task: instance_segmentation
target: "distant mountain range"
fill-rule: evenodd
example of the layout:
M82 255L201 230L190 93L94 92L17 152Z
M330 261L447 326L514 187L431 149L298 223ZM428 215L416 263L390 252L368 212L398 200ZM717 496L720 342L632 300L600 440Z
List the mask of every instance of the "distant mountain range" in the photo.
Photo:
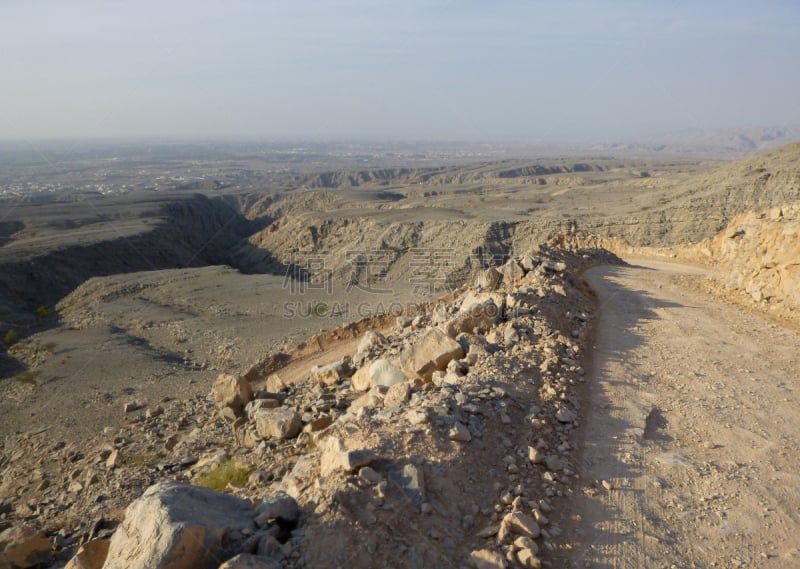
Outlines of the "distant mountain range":
M800 124L774 127L751 127L732 129L711 129L707 130L695 129L659 135L623 142L603 142L591 145L591 151L598 154L629 155L706 155L710 157L730 157L771 150L793 142L800 141Z

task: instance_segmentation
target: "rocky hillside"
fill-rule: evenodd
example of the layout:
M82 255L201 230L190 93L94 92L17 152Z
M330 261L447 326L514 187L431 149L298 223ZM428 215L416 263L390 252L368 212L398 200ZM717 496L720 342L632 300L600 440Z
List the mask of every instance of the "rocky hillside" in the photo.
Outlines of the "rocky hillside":
M197 194L193 196L139 200L136 205L140 208L149 208L142 212L130 213L131 219L106 217L103 205L77 206L89 211L89 219L76 221L70 216L59 216L43 228L29 229L30 238L11 241L0 252L0 322L14 327L20 333L37 324L34 314L36 307L53 305L90 277L146 270L224 264L229 261L229 251L247 234L248 221L226 203ZM120 212L129 206L118 205Z
M52 305L89 277L124 272L225 263L253 273L280 272L297 262L297 253L324 252L339 281L360 278L366 251L381 251L381 278L408 280L413 274L419 250L446 252L450 259L440 278L451 284L461 284L474 267L489 260L501 263L539 243L577 227L599 236L623 239L636 246L668 246L712 238L737 214L795 202L800 194L800 145L794 144L704 173L676 178L640 171L632 165L610 160L529 162L517 160L450 168L373 170L361 172L317 175L298 179L296 184L327 189L252 192L210 199L200 195L137 198L139 202L105 204L102 198L88 206L73 204L81 212L46 216L42 207L29 206L31 219L45 217L46 225L28 227L29 219L7 219L0 259L0 319L22 329L38 324L32 313L41 305ZM140 215L126 213L138 207L145 208Z
M384 173L393 184L388 189L368 185L378 179L366 176L363 189L353 190L351 182L310 184L336 189L296 190L243 200L243 212L249 219L258 220L262 228L250 236L236 256L236 264L251 273L271 270L270 264L292 265L299 254L324 253L337 278L345 280L359 271L366 251L380 251L383 276L390 280L408 279L414 252L421 249L447 251L451 261L442 277L457 282L478 261L495 257L501 262L539 243L577 228L598 236L623 240L634 246L666 247L696 243L716 236L736 215L796 201L800 195L800 143L682 178L631 172L624 164L584 163L544 165L514 162L461 168L446 172L394 171Z
M600 164L585 162L571 162L554 160L539 164L534 164L511 160L499 163L490 163L466 166L415 169L403 168L354 171L330 172L299 177L292 181L292 185L310 188L347 188L374 185L409 185L414 184L445 185L495 181L499 179L520 178L530 178L535 179L541 176L587 172L603 172L607 167Z
M749 213L735 217L727 228L710 243L708 250L715 268L718 280L730 288L747 294L755 301L769 306L800 310L800 203L788 206L776 207L762 213Z
M558 545L562 501L576 486L573 433L582 416L579 394L594 299L579 274L587 266L616 259L601 250L542 247L483 272L478 286L461 289L430 306L397 316L394 323L369 321L305 344L327 347L311 364L308 347L272 356L241 377L220 374L209 397L193 400L129 401L125 406L126 427L99 433L77 446L50 439L45 429L4 438L0 502L0 565L7 567L58 567L69 559L68 568L161 568L426 567L541 567ZM297 381L287 384L290 365L308 365ZM598 481L592 491L609 491Z
M711 172L690 179L678 185L674 199L686 209L702 212L711 219L705 234L698 234L691 241L712 237L726 226L734 216L751 211L775 207L796 201L800 192L800 143L794 143L772 151L734 162ZM714 229L713 223L722 225Z

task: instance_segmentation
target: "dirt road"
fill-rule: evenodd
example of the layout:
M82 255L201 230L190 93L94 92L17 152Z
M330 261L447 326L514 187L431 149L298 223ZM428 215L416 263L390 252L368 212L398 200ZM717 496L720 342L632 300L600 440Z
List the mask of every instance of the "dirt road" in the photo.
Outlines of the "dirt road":
M800 334L686 288L685 276L700 273L697 269L661 263L632 261L633 267L597 267L588 274L601 302L583 414L582 441L578 469L584 491L575 497L571 519L563 534L563 556L553 566L610 568L800 567Z

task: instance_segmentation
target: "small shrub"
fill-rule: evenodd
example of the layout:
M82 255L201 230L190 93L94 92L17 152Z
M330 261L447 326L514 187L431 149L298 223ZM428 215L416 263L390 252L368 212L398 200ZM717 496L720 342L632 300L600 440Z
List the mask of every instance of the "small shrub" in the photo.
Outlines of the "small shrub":
M41 319L45 319L49 317L51 313L49 309L45 305L41 305L35 309L34 314L37 318Z
M55 342L48 342L41 345L40 349L45 352L50 353L54 352L55 348L57 347L57 343Z
M9 329L6 333L3 340L6 346L11 346L17 342L18 338L17 334L14 329Z
M216 466L212 467L198 475L193 482L197 485L207 487L217 491L224 491L231 482L242 485L246 484L250 475L254 470L252 467L244 465L231 459L227 459Z
M328 304L321 302L315 302L311 307L310 313L316 316L321 317L325 316L328 312L329 308Z
M28 370L17 375L13 377L13 381L24 384L31 385L36 385L36 378L40 375L39 371Z
M156 454L134 454L128 455L123 453L121 463L122 467L143 467L151 465L159 460L159 456Z

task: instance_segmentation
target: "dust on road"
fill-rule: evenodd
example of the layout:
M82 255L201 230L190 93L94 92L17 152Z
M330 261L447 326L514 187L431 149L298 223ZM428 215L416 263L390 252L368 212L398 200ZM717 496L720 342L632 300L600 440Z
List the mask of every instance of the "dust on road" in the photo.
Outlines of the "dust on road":
M590 377L585 398L582 452L579 471L583 492L576 495L562 546L564 566L601 568L800 567L800 407L797 400L800 383L800 334L685 287L686 275L700 275L697 268L648 261L634 262L630 267L600 266L587 274L601 305L596 327Z

